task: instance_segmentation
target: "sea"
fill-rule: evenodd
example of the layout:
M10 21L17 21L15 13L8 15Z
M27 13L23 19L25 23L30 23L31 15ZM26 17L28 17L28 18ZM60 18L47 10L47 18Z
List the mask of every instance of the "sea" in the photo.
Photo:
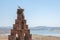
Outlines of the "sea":
M46 30L30 30L30 34L34 34L46 36L53 36L60 37L60 32L54 32ZM6 35L10 35L10 33L5 33L7 34L1 34L2 36Z
M30 30L30 33L33 34L41 35L46 36L53 36L60 37L60 32L56 32L45 30Z

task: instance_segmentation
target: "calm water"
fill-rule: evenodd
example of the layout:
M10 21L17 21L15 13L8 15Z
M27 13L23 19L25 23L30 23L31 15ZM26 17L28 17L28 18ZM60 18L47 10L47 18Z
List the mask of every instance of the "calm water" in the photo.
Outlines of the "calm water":
M36 34L46 36L55 36L60 37L60 32L55 32L44 30L30 30L31 35L32 34ZM9 35L9 32L8 34L4 34L4 35ZM3 34L2 34L2 35L3 35Z
M30 30L31 32L29 33L33 34L37 34L47 36L55 36L60 37L60 32L53 32L45 30Z

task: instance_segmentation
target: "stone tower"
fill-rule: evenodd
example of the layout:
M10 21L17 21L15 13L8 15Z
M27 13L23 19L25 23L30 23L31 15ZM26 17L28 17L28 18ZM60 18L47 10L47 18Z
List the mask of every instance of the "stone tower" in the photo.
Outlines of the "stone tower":
M15 24L13 24L13 29L11 29L11 35L8 36L8 40L32 40L32 35L30 33L30 29L28 29L28 25L26 24L26 20L24 18L24 14L23 13L24 9L20 8L18 8L17 11L17 19L15 20Z

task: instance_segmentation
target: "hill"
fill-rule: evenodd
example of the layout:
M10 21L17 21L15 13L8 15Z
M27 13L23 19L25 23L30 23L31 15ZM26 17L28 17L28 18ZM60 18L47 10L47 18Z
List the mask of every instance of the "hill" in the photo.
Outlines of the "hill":
M51 31L55 31L60 32L60 27L50 27L42 26L39 26L35 27L31 27L30 30L44 30ZM13 27L0 27L0 34L2 34L9 33L12 28Z

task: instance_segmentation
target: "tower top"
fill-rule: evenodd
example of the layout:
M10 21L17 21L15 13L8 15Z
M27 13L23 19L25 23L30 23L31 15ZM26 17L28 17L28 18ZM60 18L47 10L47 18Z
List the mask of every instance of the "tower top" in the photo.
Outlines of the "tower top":
M22 9L20 8L22 7L18 6L19 9Z
M19 5L18 8L18 9L22 9Z
M23 9L19 6L18 5L17 14L19 14L23 13L24 9Z

